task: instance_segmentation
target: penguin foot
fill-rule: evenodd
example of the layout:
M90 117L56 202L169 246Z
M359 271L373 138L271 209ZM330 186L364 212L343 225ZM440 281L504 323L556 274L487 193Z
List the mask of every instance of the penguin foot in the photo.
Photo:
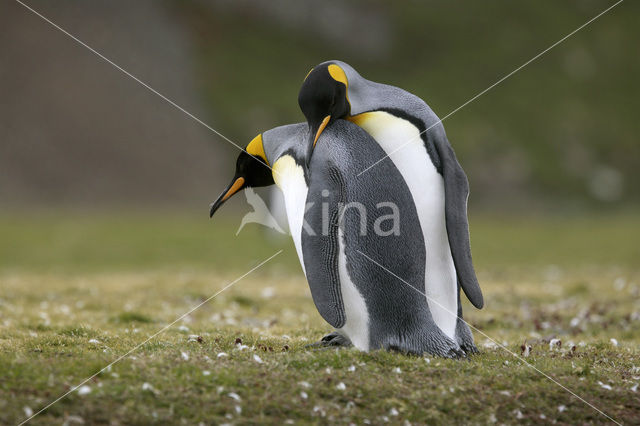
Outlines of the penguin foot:
M464 354L470 355L479 353L479 351L473 342L469 343L461 343L460 345L461 349L466 353Z
M468 326L465 322L458 318L458 322L456 328L456 340L462 350L468 355L479 353L478 349L474 343L473 336Z
M308 348L317 348L340 347L349 347L353 346L349 339L338 332L336 331L330 333L325 336L318 342L313 343L305 346Z
M466 358L466 353L462 348L458 349L456 348L452 348L445 357L448 358L455 359L459 359Z
M388 350L395 351L409 355L415 355L420 356L427 355L453 359L466 358L466 354L461 348L456 341L448 337L438 328L434 327L430 329L421 330L408 338L400 339L396 336L391 336L386 342L382 344L382 347Z

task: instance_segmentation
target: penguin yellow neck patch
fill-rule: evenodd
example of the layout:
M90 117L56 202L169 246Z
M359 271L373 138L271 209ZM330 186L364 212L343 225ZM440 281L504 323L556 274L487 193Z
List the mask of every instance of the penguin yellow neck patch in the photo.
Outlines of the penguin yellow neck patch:
M345 73L342 69L342 68L337 65L333 64L332 64L328 66L328 71L332 78L337 81L343 83L348 89L348 81Z
M258 134L246 147L246 152L251 155L262 158L268 166L269 164L265 152L262 138L262 134Z
M346 119L361 127L364 127L367 121L371 119L375 118L375 112L367 112L363 113L347 117Z

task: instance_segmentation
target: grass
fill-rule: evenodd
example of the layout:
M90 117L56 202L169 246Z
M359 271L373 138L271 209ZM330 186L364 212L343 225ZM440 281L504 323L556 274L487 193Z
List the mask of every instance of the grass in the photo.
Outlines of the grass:
M235 238L236 219L226 218L210 223L205 217L124 215L118 217L43 214L39 216L4 216L0 218L0 380L0 424L16 424L125 353L283 247L283 253L88 382L82 392L74 392L35 418L32 424L69 423L161 424L280 423L290 420L296 423L439 423L606 423L608 419L475 331L475 339L482 353L464 361L405 356L383 352L361 353L354 350L310 350L304 347L330 330L316 312L290 243L267 241L253 224ZM481 312L465 304L465 316L470 323L520 356L523 344L532 346L527 361L621 423L632 424L640 417L640 287L639 250L640 218L631 214L583 217L471 218L475 260L487 304ZM549 341L555 338L563 342L551 350Z

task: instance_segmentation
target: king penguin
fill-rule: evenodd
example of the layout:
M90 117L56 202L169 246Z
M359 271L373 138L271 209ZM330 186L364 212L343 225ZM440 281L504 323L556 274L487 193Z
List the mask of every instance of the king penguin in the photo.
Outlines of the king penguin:
M315 305L321 315L336 331L325 337L320 344L327 346L353 346L364 351L384 349L416 354L426 353L446 357L465 356L456 340L446 335L435 322L424 294L426 246L422 233L415 231L420 225L417 209L410 190L397 168L390 162L383 163L373 179L357 179L357 172L385 153L362 128L345 120L335 120L325 128L310 160L307 144L309 129L306 123L283 126L265 132L257 136L238 157L235 174L230 184L211 206L211 216L233 194L248 186L264 186L275 183L283 192L292 238ZM396 275L379 269L378 263L391 265L401 272Z
M460 287L476 308L482 308L484 302L472 262L467 215L468 180L448 140L442 123L428 105L420 98L400 88L367 80L361 76L349 65L340 61L329 61L316 66L307 74L299 93L299 105L307 120L310 129L307 142L308 156L312 153L323 130L335 120L343 118L355 123L372 136L384 153L360 169L358 179L380 179L382 163L391 162L402 176L408 187L418 212L419 222L425 244L426 257L423 264L425 281L422 287L426 295L434 321L446 336L456 340L465 352L477 352L471 332L462 318ZM391 263L392 272L399 273L402 269Z

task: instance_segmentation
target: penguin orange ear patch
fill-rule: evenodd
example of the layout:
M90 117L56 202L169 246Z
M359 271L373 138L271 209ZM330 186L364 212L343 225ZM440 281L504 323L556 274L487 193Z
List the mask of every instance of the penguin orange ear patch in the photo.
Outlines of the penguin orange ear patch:
M337 81L343 83L348 89L348 81L345 73L342 69L342 68L337 65L333 64L332 64L328 66L328 71L332 78Z
M269 165L265 152L262 138L262 134L258 134L246 147L246 152L252 156L261 158Z

